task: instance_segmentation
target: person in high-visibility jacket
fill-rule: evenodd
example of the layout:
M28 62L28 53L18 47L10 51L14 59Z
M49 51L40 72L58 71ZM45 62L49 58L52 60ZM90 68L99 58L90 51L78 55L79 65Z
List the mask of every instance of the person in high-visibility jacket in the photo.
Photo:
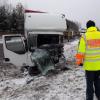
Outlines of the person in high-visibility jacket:
M78 49L78 53L76 55L76 64L79 65L83 65L84 71L85 69L86 79L86 86L87 84L86 93L86 100L93 100L93 96L95 91L95 94L98 99L99 100L100 100L100 33L95 26L95 25L94 21L89 20L86 25L87 27L86 33L81 36Z

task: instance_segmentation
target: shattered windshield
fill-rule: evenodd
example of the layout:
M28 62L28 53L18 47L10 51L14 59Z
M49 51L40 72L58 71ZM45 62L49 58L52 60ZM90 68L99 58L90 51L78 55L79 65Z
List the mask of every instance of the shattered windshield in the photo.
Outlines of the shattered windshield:
M50 57L49 53L45 50L40 49L36 49L35 52L32 53L31 58L32 62L36 64L38 68L42 73L43 75L47 73L48 71L49 70L54 69L54 65Z

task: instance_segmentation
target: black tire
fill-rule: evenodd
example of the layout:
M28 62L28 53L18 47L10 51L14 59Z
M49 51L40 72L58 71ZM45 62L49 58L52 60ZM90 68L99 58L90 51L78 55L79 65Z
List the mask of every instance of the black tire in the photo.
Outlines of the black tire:
M32 66L34 67L29 67L28 70L29 75L32 76L38 75L40 72L37 66Z

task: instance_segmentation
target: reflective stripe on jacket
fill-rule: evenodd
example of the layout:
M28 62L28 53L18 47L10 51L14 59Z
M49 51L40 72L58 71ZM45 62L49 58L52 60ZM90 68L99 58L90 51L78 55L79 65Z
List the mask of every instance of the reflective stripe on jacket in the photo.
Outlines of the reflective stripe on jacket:
M85 55L84 58L84 68L85 70L94 71L100 70L100 32L96 30L98 29L95 27L91 27L87 29L87 32L83 35L82 36L80 40L79 48L78 49L78 53L84 54Z

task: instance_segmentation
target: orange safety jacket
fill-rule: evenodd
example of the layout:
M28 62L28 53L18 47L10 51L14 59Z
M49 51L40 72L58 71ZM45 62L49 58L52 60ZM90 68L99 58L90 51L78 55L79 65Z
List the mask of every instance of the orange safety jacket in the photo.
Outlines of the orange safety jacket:
M100 70L100 32L96 30L98 29L95 27L91 27L89 28L88 28L85 34L83 34L80 40L79 46L78 49L78 53L76 55L76 64L80 65L78 64L82 63L83 63L83 65L85 70L94 71Z

